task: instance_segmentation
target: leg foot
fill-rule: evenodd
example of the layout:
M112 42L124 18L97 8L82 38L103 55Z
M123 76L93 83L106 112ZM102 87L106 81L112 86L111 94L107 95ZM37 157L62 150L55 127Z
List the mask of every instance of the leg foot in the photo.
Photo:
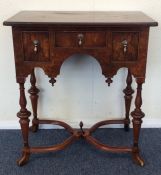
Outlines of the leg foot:
M132 158L133 156L133 161L140 166L143 167L145 163L144 162L144 161L139 154L140 153L133 153Z
M129 124L124 124L124 129L127 133L129 130Z
M30 131L32 131L34 133L38 131L39 127L37 124L32 124L31 128L30 126Z
M22 156L18 161L17 159L17 164L18 166L22 166L26 164L27 163L29 159L30 153L26 152L23 151Z
M38 119L36 119L34 118L32 122L32 126L30 127L30 131L34 132L34 133L38 131L39 127L39 123Z

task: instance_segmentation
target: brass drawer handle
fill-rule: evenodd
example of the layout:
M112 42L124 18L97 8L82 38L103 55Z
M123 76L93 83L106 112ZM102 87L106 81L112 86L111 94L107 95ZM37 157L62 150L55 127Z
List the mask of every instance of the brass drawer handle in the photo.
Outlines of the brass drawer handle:
M127 51L128 46L128 42L129 41L125 40L123 41L122 42L123 48L123 52L126 53Z
M78 34L77 38L78 36L78 45L80 46L83 44L83 40L84 36L81 32L81 34Z
M38 48L39 42L38 40L34 40L33 42L34 46L34 52L37 53L38 52Z

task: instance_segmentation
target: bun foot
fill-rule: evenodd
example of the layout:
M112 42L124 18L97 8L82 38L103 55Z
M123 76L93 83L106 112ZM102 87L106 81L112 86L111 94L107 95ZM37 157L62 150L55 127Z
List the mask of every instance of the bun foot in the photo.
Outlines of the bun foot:
M129 130L129 124L125 124L124 127L124 129L127 133Z
M144 164L144 160L140 157L139 153L133 153L133 160L134 162L142 167L143 167L145 163Z
M32 124L32 126L30 128L31 131L35 133L36 132L38 131L39 127L37 124Z
M30 153L24 152L23 151L22 156L18 161L17 159L17 164L18 166L22 166L26 164L27 163L29 159Z

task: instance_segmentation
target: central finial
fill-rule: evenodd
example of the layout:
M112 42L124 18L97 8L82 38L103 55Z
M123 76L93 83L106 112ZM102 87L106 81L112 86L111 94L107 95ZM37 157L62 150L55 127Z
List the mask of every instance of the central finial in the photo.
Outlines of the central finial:
M82 134L84 134L83 127L83 122L81 121L79 125L80 127L80 131L81 129Z

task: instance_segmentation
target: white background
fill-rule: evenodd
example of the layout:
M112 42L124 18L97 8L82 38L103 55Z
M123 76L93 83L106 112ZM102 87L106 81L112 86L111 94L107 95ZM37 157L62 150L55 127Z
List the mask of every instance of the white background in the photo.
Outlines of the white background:
M83 57L79 56L73 56L66 60L62 66L60 75L57 78L57 82L53 88L48 82L48 78L41 69L37 69L36 73L40 90L39 108L38 111L39 117L63 120L75 127L77 127L79 122L82 120L85 124L87 126L91 125L100 120L123 117L124 115L124 100L122 91L125 87L126 69L120 69L114 78L111 87L108 87L105 81L105 77L102 75L100 65L94 58L87 56ZM70 10L81 11L79 10L94 11L101 10L106 11L111 10L116 11L120 10L135 11L142 11L153 18L161 24L161 1L157 0L137 0L133 1L125 0L76 0L47 0L43 1L37 0L0 0L0 128L16 128L17 119L16 114L19 109L18 101L19 97L18 85L16 84L12 38L11 28L3 26L2 22L19 11L24 10ZM143 106L142 108L146 115L144 120L148 127L161 126L161 26L157 27L151 28L150 32L146 82L143 86ZM26 84L27 91L29 87L29 77ZM28 99L28 109L31 110L31 106ZM26 92L27 98L30 95ZM134 109L133 104L131 109ZM133 86L135 89L135 82Z

